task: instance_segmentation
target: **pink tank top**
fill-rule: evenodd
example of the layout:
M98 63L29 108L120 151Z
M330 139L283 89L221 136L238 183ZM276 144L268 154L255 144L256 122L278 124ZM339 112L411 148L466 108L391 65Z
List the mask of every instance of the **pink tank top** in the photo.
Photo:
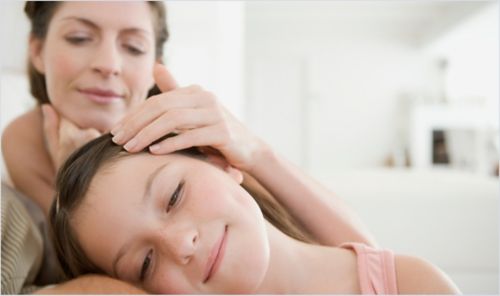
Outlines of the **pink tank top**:
M383 249L376 249L360 243L343 243L340 247L353 250L357 255L357 259L358 275L362 294L398 294L396 278L396 272L395 268L394 255L391 250Z

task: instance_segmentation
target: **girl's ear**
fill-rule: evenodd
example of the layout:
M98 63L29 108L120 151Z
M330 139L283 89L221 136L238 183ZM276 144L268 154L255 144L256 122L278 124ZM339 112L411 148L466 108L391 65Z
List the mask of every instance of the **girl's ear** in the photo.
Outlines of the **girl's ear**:
M206 154L206 160L210 163L218 167L227 173L240 185L243 181L243 173L238 169L232 166L222 157L217 155L211 154Z
M42 40L33 36L30 36L29 45L29 52L30 60L33 65L37 71L43 74L44 74L44 64L42 56L43 44Z

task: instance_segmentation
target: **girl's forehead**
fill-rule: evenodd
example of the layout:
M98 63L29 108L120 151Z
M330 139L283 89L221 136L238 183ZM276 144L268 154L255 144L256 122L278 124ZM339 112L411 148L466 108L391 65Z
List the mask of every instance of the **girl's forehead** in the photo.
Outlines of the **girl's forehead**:
M163 164L167 164L171 167L179 168L196 166L199 163L193 158L178 154L158 155L154 155L147 153L140 153L140 154L121 156L102 167L96 175L106 176L113 175L113 179L118 174L127 177L142 175L152 171L160 165Z

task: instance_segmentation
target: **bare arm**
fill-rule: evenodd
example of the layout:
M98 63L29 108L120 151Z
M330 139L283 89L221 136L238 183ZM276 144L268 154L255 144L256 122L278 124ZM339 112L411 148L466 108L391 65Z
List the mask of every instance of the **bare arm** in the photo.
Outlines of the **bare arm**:
M249 172L286 207L302 224L309 231L318 239L321 244L335 246L345 242L360 242L372 246L376 246L376 242L372 236L354 212L341 199L298 169L289 162L275 153L269 148L259 154L258 160Z
M55 172L48 154L45 149L41 124L42 120L39 113L34 109L13 121L4 131L2 137L2 151L6 166L14 186L24 194L36 202L47 216L54 194L53 184Z
M146 294L146 292L128 283L102 275L87 275L53 286L36 291L35 294Z
M14 186L23 193L34 200L43 210L47 216L55 193L54 186L56 170L73 151L85 143L101 134L94 128L80 129L72 122L58 115L53 108L45 103L44 108L37 107L15 119L5 130L2 136L2 150L5 161ZM41 116L44 109L45 116Z

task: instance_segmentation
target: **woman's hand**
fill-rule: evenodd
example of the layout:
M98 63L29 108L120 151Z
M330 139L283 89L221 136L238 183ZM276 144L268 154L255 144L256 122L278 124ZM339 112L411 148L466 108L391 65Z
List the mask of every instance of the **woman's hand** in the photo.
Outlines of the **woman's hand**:
M43 115L43 126L45 141L48 150L53 164L56 171L64 162L69 155L75 150L91 140L101 135L101 133L95 129L91 128L87 129L81 129L69 120L63 117L58 115L54 108L48 104L44 104L41 106Z
M255 163L259 153L268 147L262 141L256 137L219 103L214 95L197 86L193 86L178 88L174 79L163 65L157 64L154 71L154 75L156 83L163 93L149 98L138 108L124 117L111 131L115 143L123 145L128 152L138 152L148 146L151 153L156 154L164 154L190 147L196 146L209 153L215 149L233 166L239 169L249 171ZM158 143L151 145L156 140L172 132L177 134Z

